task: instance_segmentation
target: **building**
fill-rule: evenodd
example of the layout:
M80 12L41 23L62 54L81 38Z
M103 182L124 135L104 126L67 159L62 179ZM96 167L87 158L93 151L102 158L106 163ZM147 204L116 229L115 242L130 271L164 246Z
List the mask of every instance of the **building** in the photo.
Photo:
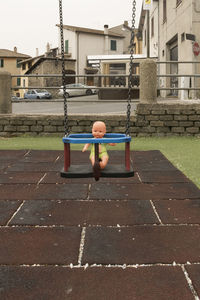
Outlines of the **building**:
M20 62L23 74L26 75L47 75L51 74L53 75L57 74L62 75L62 63L60 55L58 53L58 48L49 49L47 46L47 51L45 54L24 60ZM49 87L60 87L62 84L62 77L57 77L55 76L51 77L42 77L23 77L23 87ZM75 75L75 60L71 59L72 58L65 57L65 70L66 74L70 74ZM75 82L75 76L66 77L66 84ZM52 94L53 97L56 97L57 89L48 89ZM24 88L23 93L27 90Z
M172 88L171 90L161 91L161 95L165 96L169 95L178 97L184 99L200 97L199 91L191 90L189 92L189 88L196 88L200 86L200 82L199 78L192 77L192 75L200 74L200 33L199 29L200 23L200 1L186 0L153 0L153 4L151 9L149 12L149 23L148 20L148 15L147 11L142 11L140 21L140 31L142 28L143 36L143 51L146 52L147 42L145 45L148 36L147 34L149 28L150 50L150 56L154 56L154 50L156 48L159 62L158 67L158 73L162 75L170 74L173 75L179 74L181 76L164 77L159 79L159 86L165 88ZM179 91L173 89L178 87L188 89ZM167 61L172 61L175 63L161 63ZM191 63L180 63L186 61Z
M100 64L90 64L88 57L91 56L112 55L110 56L125 55L131 52L129 47L131 36L131 29L128 25L128 21L124 21L124 23L115 27L109 28L109 25L104 25L104 30L100 30L78 27L66 25L63 26L63 31L65 47L65 53L69 55L71 58L76 60L76 75L101 74L105 74L112 73L113 68L113 74L117 72L126 74L126 68L122 65L120 61L118 63L115 59L115 64L109 65L104 65L102 70ZM87 76L85 83L90 85L97 84L97 76L95 81L93 77ZM135 49L142 51L141 50L141 41L139 41L138 35L135 35Z
M0 49L0 71L6 71L11 73L11 75L21 75L21 67L20 63L22 60L30 58L30 56L28 55L17 52L17 48L15 46L13 51L6 49ZM13 91L12 94L18 97L22 97L22 91L19 89L17 87L20 87L22 82L20 77L16 77L12 78L12 87L16 87Z

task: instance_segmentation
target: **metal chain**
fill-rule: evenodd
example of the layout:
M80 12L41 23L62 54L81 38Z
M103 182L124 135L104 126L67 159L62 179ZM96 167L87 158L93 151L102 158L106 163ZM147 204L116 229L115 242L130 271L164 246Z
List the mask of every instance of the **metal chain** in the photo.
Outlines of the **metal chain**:
M135 28L136 9L136 0L133 0L132 9L132 23L131 30L130 49L130 61L129 68L128 87L128 94L127 113L127 117L126 128L126 132L125 130L126 135L130 135L130 123L131 105L131 91L133 82L132 78L133 74L133 64L134 46Z
M59 0L59 8L60 26L60 31L61 47L61 51L62 69L62 80L63 90L64 108L64 128L65 136L69 135L68 117L67 104L66 90L65 81L65 63L64 48L64 44L63 27L63 21L62 4L62 0Z

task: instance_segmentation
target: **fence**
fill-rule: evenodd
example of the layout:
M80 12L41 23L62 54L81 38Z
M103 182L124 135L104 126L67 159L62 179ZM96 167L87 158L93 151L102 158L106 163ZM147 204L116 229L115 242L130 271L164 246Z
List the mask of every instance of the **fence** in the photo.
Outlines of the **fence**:
M182 87L158 87L157 82L161 76L166 78L175 77L188 76L196 78L200 77L200 74L167 74L157 75L157 64L152 60L148 59L140 63L140 76L136 75L140 80L140 87L133 87L133 90L140 89L140 102L137 106L137 110L131 120L131 134L139 136L144 135L200 135L200 102L196 101L196 104L186 101L185 103L175 104L169 102L164 104L157 102L157 90L161 91L168 90L185 90L188 88ZM0 74L0 113L5 115L0 115L0 130L3 135L15 135L29 133L36 135L49 134L53 134L57 135L63 133L63 126L64 118L60 116L56 119L51 116L31 116L27 117L21 116L16 117L11 114L6 116L5 113L11 113L11 105L7 103L11 101L11 89L16 88L11 86L11 75L5 72ZM93 116L70 116L71 123L71 130L74 132L90 131L91 123ZM107 114L106 119L108 126L113 132L124 132L124 120L122 116L108 116ZM102 86L102 79L101 86L98 87L99 90L110 90L114 87L108 86ZM98 75L97 73L96 77L101 79L107 76L109 77L114 75ZM190 87L190 90L200 90L200 86ZM36 75L39 77L58 76L56 75ZM114 89L127 89L127 86L118 87ZM44 87L49 88L58 89L58 86L50 87ZM22 88L31 89L34 87L21 87ZM79 74L74 77L81 77ZM30 77L35 75L28 75ZM88 75L81 75L84 77Z
M200 64L200 62L188 61L156 61L157 67L157 87L158 95L165 97L169 95L179 96L179 98L185 99L186 95L176 92L183 91L200 91L200 80L195 83L194 79L200 79L200 75L200 74L194 74L194 73L191 67L191 74L183 73L179 73L177 68L178 73L172 74L159 74L159 65L175 65L186 64L195 65ZM83 75L65 74L65 78L73 78L73 82L81 82L87 84L88 79L92 78L99 91L104 90L111 90L114 88L117 90L127 90L128 85L129 75L125 74L85 74ZM60 78L60 86L52 86L46 85L39 86L35 85L27 86L12 86L12 90L22 90L35 89L40 88L53 90L58 91L61 87L61 74L35 74L31 75L12 75L12 78L28 78L26 79L35 78ZM133 74L131 81L132 83L132 90L140 91L140 74ZM165 90L165 93L160 93ZM139 69L141 64L139 63ZM193 99L195 96L193 94ZM139 92L137 95L139 96ZM73 88L78 89L80 88Z

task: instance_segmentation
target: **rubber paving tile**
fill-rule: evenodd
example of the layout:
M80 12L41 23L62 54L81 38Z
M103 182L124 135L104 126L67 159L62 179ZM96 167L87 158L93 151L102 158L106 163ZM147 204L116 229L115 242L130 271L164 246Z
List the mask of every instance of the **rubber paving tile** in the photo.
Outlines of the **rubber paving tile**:
M139 172L140 171L173 171L177 169L169 162L170 161L164 160L162 161L157 161L139 162L133 162L133 166L134 170Z
M180 267L161 267L161 266L145 268L127 268L123 270L122 268L100 268L94 267L85 269L83 268L72 268L74 269L59 267L6 267L2 266L0 269L0 275L1 287L0 292L1 300L9 300L13 299L28 300L34 300L38 299L45 300L108 300L112 299L117 300L145 300L154 300L158 299L167 300L193 300L194 298L187 284L183 273Z
M167 199L177 199L200 198L200 190L191 182L186 183L168 183L164 184L160 183L154 184L128 184L100 183L92 184L89 196L89 199L100 200L152 200L152 199L156 200Z
M17 264L68 264L72 263L77 264L78 258L80 239L80 228L76 227L66 227L68 228L60 227L46 228L24 227L5 227L0 229L0 264L10 264L8 265Z
M115 228L87 228L83 257L83 264L89 263L90 264L151 264L160 263L173 263L174 261L178 263L197 262L200 260L200 226L152 226L148 225L146 226L139 226Z
M18 159L24 156L27 152L27 150L0 150L0 162L4 160L9 160L9 159L13 160Z
M24 158L24 162L55 162L58 158L63 157L63 151L59 151L45 150L32 150L28 152L28 153Z
M159 172L161 171L145 171L139 170L139 174L140 178L143 183L170 183L174 182L178 183L183 182L189 182L190 180L181 172L179 170L167 171Z
M54 201L40 200L36 201L25 201L19 212L14 217L9 225L77 225L86 226L93 225L112 226L123 225L146 224L154 224L159 222L155 214L149 201L101 201Z
M182 201L178 200L168 201L169 200L161 201L153 201L155 207L157 212L158 212L160 218L164 224L200 224L200 199L187 199Z
M19 201L2 201L4 200L0 201L0 225L6 225L7 223L10 219L21 204L23 202Z
M60 172L48 172L45 176L41 182L42 183L78 183L76 182L85 183L94 183L96 179L92 178L64 178L60 176ZM100 178L99 181L101 182L105 182L124 183L140 183L140 181L137 173L135 173L134 177L122 178Z
M35 188L36 190L36 185L32 184L0 184L0 200L30 200L34 198Z
M8 169L9 172L47 172L52 171L57 172L61 170L63 166L62 162L49 163L49 162L29 162L19 161L21 162L17 162L14 164L9 168Z
M80 183L74 183L72 184L44 184L40 184L35 192L34 196L34 200L82 200L87 199L88 195L88 188L89 190L88 184Z
M199 299L200 297L200 264L196 265L189 265L185 266L185 268L189 275L189 277L192 281L193 286L198 295Z
M36 173L30 172L5 172L1 174L0 175L0 184L4 183L9 184L21 183L22 184L34 184L38 183L45 173L43 172L34 172Z
M150 150L146 151L131 151L131 157L134 163L135 162L140 162L157 161L166 161L166 157L158 150Z

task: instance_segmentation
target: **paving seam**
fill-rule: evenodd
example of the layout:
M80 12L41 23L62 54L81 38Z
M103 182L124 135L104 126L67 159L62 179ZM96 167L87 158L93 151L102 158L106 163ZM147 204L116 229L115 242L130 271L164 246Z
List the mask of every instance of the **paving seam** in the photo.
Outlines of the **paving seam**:
M86 201L91 201L90 198L90 193L92 184L90 183L89 182L88 187L87 196ZM84 200L83 199L83 201L84 201ZM92 199L92 201L93 201L93 200Z
M140 178L139 172L136 172L140 182L143 183L141 177Z
M183 272L189 287L195 299L196 300L200 300L200 298L199 298L197 293L192 282L191 278L189 276L188 272L186 270L184 265L182 266L181 267Z
M45 173L36 184L37 185L38 185L42 182L45 177L46 177L47 173Z
M114 225L94 225L90 224L83 226L87 229L88 228L117 228L115 229L124 228L145 227L199 227L200 225L200 224L158 224L152 224L148 223L150 224L143 224L125 225L118 225L120 224ZM61 224L57 225L51 224L53 225L43 225L33 224L35 225L27 224L16 224L14 225L10 225L9 228L27 227L34 228L32 227L43 228L58 228L63 227L61 228L74 227L82 227L80 224L76 225L67 225ZM0 229L3 228L7 227L9 226L1 225L0 224Z
M161 225L163 225L163 224L159 215L154 204L152 200L149 200L152 206L154 212L157 218Z
M20 210L23 205L24 205L25 201L24 199L23 201L19 206L18 208L13 214L6 224L6 226L1 226L4 227L8 227L10 222L11 222L11 221Z
M78 261L78 265L82 266L81 265L82 259L84 249L85 241L86 231L86 227L83 227L82 229L80 243L79 252Z
M31 151L32 150L28 150L24 155L25 158Z
M179 263L173 262L172 264L166 263L145 264L133 264L135 265L124 264L118 265L120 264L106 264L108 265L98 264L94 263L90 265L91 264L86 263L83 265L79 265L81 264L76 265L72 263L68 264L21 264L0 264L0 267L14 266L21 267L43 267L50 266L68 268L78 268L76 269L82 268L86 269L87 268L111 268L126 269L148 268L153 268L158 266L163 267L173 267L171 268L178 267L184 268L189 265L191 266L194 265L200 265L200 262L188 263ZM186 276L188 277L188 281L191 281L188 274Z

